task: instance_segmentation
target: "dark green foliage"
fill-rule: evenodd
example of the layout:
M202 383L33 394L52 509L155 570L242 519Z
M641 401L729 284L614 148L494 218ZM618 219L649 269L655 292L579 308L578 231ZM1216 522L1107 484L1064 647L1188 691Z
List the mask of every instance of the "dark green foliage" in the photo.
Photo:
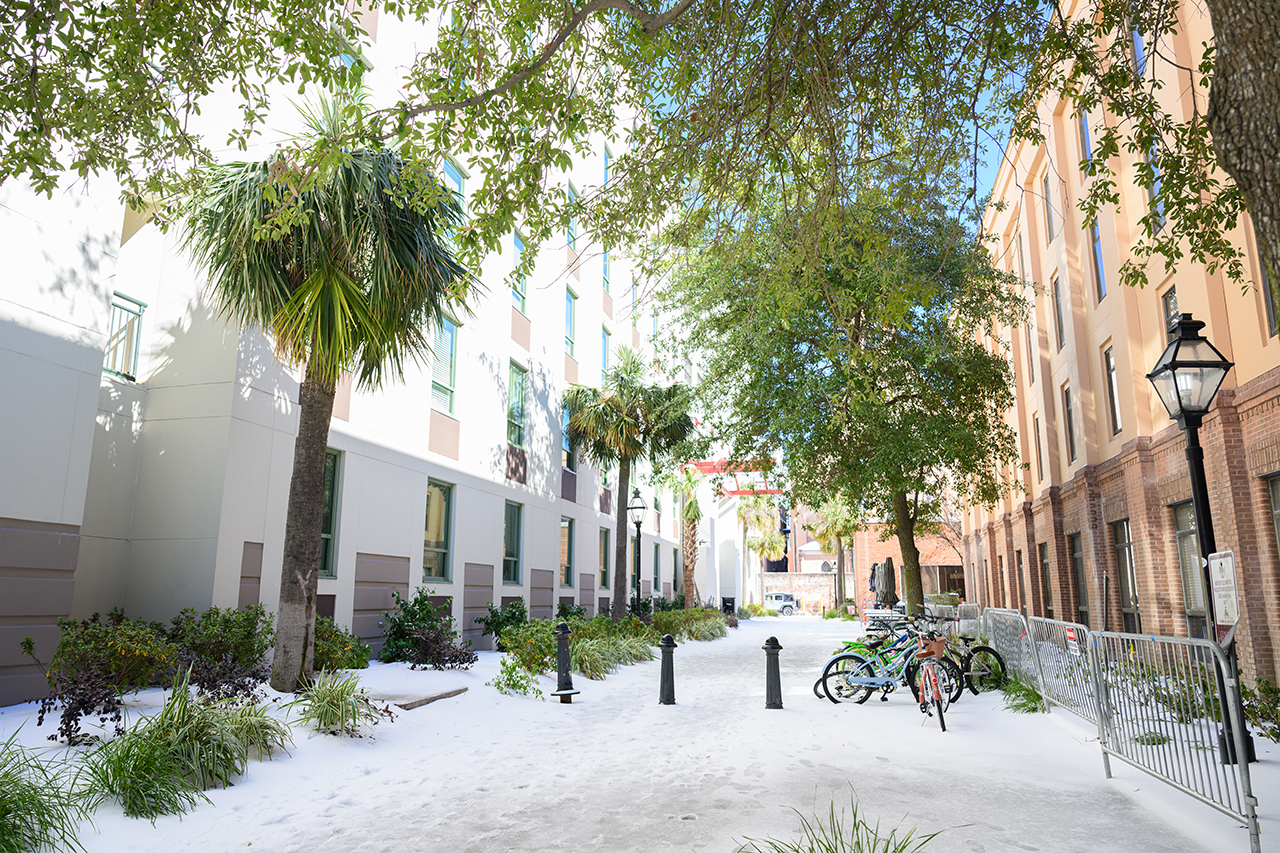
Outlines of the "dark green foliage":
M726 612L723 616L724 622L727 627L735 629L739 627L739 623L737 615L731 612Z
M474 621L483 627L482 636L494 636L498 651L506 651L503 642L503 634L509 627L517 627L525 624L529 621L528 617L527 606L522 598L518 598L499 608L492 603L488 603L488 616L475 618Z
M654 613L676 610L683 610L685 607L685 596L683 590L670 599L662 597L656 597L652 600Z
M744 606L737 607L736 617L740 620L748 620L752 618L752 614L751 610Z
M1241 687L1245 716L1249 723L1263 736L1274 742L1280 743L1280 687L1274 686L1265 679L1259 678L1256 682L1256 687L1252 689L1242 682Z
M418 632L423 630L452 632L452 619L449 613L431 602L429 589L420 586L409 600L404 600L396 590L391 590L396 609L392 612L384 612L382 623L384 642L378 658L382 662L414 661L419 645Z
M571 604L564 602L560 602L557 607L556 616L556 621L561 622L567 622L571 620L585 621L586 617L586 608L580 605Z
M640 597L634 594L630 596L628 607L628 613L632 616L642 619L648 619L654 611L654 599L650 597Z
M42 762L34 753L18 744L15 733L0 746L0 853L32 853L43 850L84 850L77 838L78 825L83 814L79 799L72 792L61 766L51 767Z
M179 666L189 669L191 682L200 695L221 698L236 696L252 696L267 677L266 656L274 641L271 618L260 603L243 609L222 609L214 607L198 615L192 608L185 608L172 620L167 632L168 638L178 649Z
M316 620L314 664L315 670L362 669L368 667L371 651L371 647L332 619L324 616L318 616Z
M500 649L509 653L526 669L535 674L539 674L550 671L555 667L556 641L553 635L554 623L549 620L534 620L530 622L510 625L502 631Z
M1010 671L1002 688L1004 706L1009 710L1015 713L1043 713L1047 708L1037 688L1032 684L1019 678L1017 674Z

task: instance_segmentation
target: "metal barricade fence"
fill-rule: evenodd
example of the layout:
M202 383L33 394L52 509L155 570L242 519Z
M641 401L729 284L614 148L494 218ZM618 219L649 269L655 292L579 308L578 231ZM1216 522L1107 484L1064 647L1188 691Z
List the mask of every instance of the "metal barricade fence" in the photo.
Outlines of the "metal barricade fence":
M1068 710L1095 724L1098 720L1098 707L1089 655L1089 630L1083 625L1032 616L1028 619L1029 633L1040 669L1040 682L1044 699Z
M1222 675L1228 671L1225 654L1217 645L1206 640L1100 632L1091 635L1089 654L1098 704L1098 729L1107 777L1111 777L1111 755L1162 780L1244 824L1249 830L1252 853L1260 853L1259 827L1247 760L1226 766L1219 760L1218 731L1222 718L1221 697L1225 697L1233 735L1235 755L1244 757L1243 725L1235 695L1238 686Z
M981 607L976 604L960 604L957 608L956 616L958 633L965 635L973 635L981 632Z
M1003 658L1008 672L1024 682L1036 686L1044 697L1041 672L1035 657L1035 647L1029 640L1028 625L1021 613L1015 610L995 608L986 608L982 614L982 632L990 638L990 644Z

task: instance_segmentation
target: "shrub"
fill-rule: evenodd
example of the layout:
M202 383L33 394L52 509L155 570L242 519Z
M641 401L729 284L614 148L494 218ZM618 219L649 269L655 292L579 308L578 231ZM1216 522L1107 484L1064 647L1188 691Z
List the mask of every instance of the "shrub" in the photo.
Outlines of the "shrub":
M79 729L83 718L97 714L102 724L113 723L117 735L124 731L122 693L151 685L173 671L178 661L178 650L164 638L160 624L125 620L123 609L115 608L110 611L106 623L96 613L86 620L60 619L61 639L46 673L51 693L40 701L37 725L43 725L46 716L61 707L62 711L57 733L49 736L50 740L64 739L69 744L85 743L90 738ZM21 643L22 652L31 657L44 671L44 665L34 656L34 644L30 637L24 637Z
M498 651L506 651L502 638L507 628L522 626L529 621L526 604L522 598L518 598L499 608L495 607L492 603L488 604L488 617L477 617L473 620L482 626L482 636L494 636Z
M558 604L556 614L555 621L559 622L586 621L586 608L582 606L568 603L562 601Z
M230 785L232 778L244 772L249 750L228 718L228 702L204 702L193 700L189 688L189 674L183 673L175 682L173 691L158 715L144 718L128 732L101 745L88 759L86 795L94 807L108 797L117 797L127 816L149 818L153 823L160 815L185 813L204 797L203 790Z
M501 647L515 658L523 668L534 674L540 674L548 671L555 665L556 643L553 633L553 623L548 620L536 620L507 627L501 637Z
M686 632L688 639L698 641L710 641L727 636L727 628L724 620L717 615L695 620L690 623Z
M1268 680L1260 678L1256 680L1256 687L1252 689L1241 681L1241 696L1246 718L1258 731L1263 736L1274 742L1280 742L1280 687L1273 686Z
M747 620L751 619L753 614L749 608L745 606L742 606L737 609L736 615L739 620Z
M315 650L313 664L316 670L362 669L368 667L372 648L327 616L318 616L316 620L315 639Z
M78 825L83 815L79 800L71 791L63 774L47 766L31 751L16 742L16 732L0 746L0 853L25 853L48 849L84 850L77 838Z
M653 613L677 610L683 610L685 607L685 596L683 592L679 592L673 598L669 599L661 597L657 597L653 599Z
M730 628L734 628L735 629L739 627L739 623L737 615L730 612L726 612L723 617L725 625Z
M753 617L762 617L766 615L766 611L762 604L758 603L751 603L746 605L746 609L750 612Z
M222 709L227 725L244 747L247 754L251 754L259 760L273 757L276 748L286 752L285 744L293 745L290 726L268 715L268 705L249 702L234 703L224 702Z
M883 833L878 822L874 826L861 817L857 798L851 795L851 805L848 815L843 808L838 815L832 802L827 816L808 818L796 810L801 822L801 838L794 841L781 841L771 838L761 840L746 838L738 853L914 853L921 850L936 837L937 833L918 835L913 827L900 836L901 824Z
M650 597L642 597L634 594L630 596L628 607L628 612L631 616L639 618L643 620L649 617L654 611L654 599Z
M185 608L172 620L167 632L168 639L177 647L180 666L190 669L190 680L200 695L214 698L253 697L267 677L266 657L273 644L274 634L270 617L260 603L241 610L212 608L198 615L192 608Z
M615 671L620 663L620 655L615 638L601 637L593 639L576 640L570 644L570 661L572 670L591 680L602 680L609 674Z
M365 724L376 725L382 718L395 719L389 707L377 708L360 684L359 677L354 672L344 676L334 672L321 672L305 684L299 697L286 705L288 709L298 708L300 720L322 734L360 736L360 730Z
M545 701L545 696L542 691L537 685L536 675L525 668L514 657L505 657L501 660L499 673L490 681L485 684L494 688L505 695L523 695L532 696Z
M1010 671L1001 689L1003 693L1003 701L1005 708L1015 713L1039 713L1045 710L1044 702L1037 688L1033 685L1019 678L1017 674Z
M452 621L450 614L430 601L430 591L425 587L419 587L411 598L405 601L395 589L391 590L396 609L389 613L384 611L382 624L384 643L378 657L382 662L413 661L419 644L415 633L421 628L441 628L451 631Z
M469 643L459 643L456 639L456 632L449 628L436 627L418 627L412 636L417 643L412 660L411 669L418 669L429 666L435 670L468 669L478 660L478 656L470 647Z

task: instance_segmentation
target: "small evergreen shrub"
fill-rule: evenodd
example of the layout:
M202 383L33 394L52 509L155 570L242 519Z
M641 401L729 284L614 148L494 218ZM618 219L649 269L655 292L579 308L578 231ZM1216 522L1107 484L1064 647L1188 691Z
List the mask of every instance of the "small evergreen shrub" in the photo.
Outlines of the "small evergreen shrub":
M1040 713L1045 711L1044 702L1038 690L1034 685L1019 678L1017 674L1011 671L1007 675L1005 683L1001 688L1003 695L1003 703L1005 708L1015 713Z
M740 606L737 610L736 615L739 620L747 620L751 619L753 615L751 610L745 606Z
M84 850L77 837L80 820L84 815L79 799L71 790L62 765L56 768L48 766L31 751L18 744L16 731L0 747L0 853L33 853L44 850Z
M536 674L547 672L555 667L556 643L553 633L554 627L550 620L536 620L506 627L501 637L501 647L518 661L521 666L530 672Z
M735 629L739 627L739 621L737 615L731 612L726 612L723 617L725 625L729 628L733 628Z
M289 709L298 709L300 720L320 733L339 736L361 736L361 729L366 725L375 725L384 718L391 720L395 718L389 706L378 708L360 685L359 676L354 673L344 675L334 672L319 672L313 680L307 681L298 698L285 705Z
M1141 745L1152 746L1161 746L1170 743L1170 738L1166 735L1162 733L1152 731L1148 731L1134 737L1134 742Z
M1241 696L1247 721L1257 729L1258 733L1274 742L1280 743L1280 687L1273 686L1268 680L1259 678L1254 689L1241 682Z
M171 622L166 634L178 651L179 667L190 670L190 680L200 695L214 698L253 697L268 676L266 657L273 644L274 632L269 615L260 603L243 609L222 609L214 607L198 615L192 608L184 608Z
M466 643L460 643L450 612L431 603L428 588L420 587L411 599L405 601L396 590L391 590L397 609L392 613L384 612L383 631L385 642L378 658L384 662L406 661L412 664L411 668L431 667L438 670L469 668L479 658Z
M571 669L591 680L602 680L609 674L615 672L621 661L616 639L604 637L571 642L570 650Z
M506 651L502 639L503 635L508 628L517 627L525 624L529 621L526 604L522 598L518 598L500 608L488 603L488 616L475 618L474 621L482 626L482 636L494 636L498 651Z
M634 594L630 596L628 607L628 612L631 616L645 620L654 612L654 599L650 597L642 597Z
M478 660L478 655L472 650L468 642L457 642L457 633L450 628L436 626L416 628L413 636L417 643L411 663L411 669L430 667L436 670L467 670Z
M292 734L289 726L268 714L269 705L250 702L231 702L223 700L221 704L226 724L245 749L247 755L251 755L259 760L272 757L277 749L287 752L286 745L293 745Z
M820 817L816 815L811 819L796 811L801 820L801 837L793 841L784 841L770 838L763 840L746 838L737 853L918 853L936 837L938 833L919 835L913 827L900 836L901 824L885 832L878 823L873 825L861 816L856 796L851 796L850 810L837 813L833 802L827 815Z
M586 621L586 608L583 606L564 602L560 602L557 607L555 622Z
M499 672L493 679L485 683L503 694L511 696L518 695L532 696L545 702L545 696L543 692L537 685L536 675L521 665L516 658L508 656L501 660Z
M766 615L766 611L762 604L758 603L750 603L745 606L748 611L750 612L753 617L762 617Z
M332 619L325 616L318 616L316 620L315 637L315 647L313 665L316 670L363 669L368 667L371 653L371 647Z
M655 597L653 600L653 611L655 614L661 612L677 610L683 610L685 607L685 596L683 592L679 592L673 598L669 599L661 597Z

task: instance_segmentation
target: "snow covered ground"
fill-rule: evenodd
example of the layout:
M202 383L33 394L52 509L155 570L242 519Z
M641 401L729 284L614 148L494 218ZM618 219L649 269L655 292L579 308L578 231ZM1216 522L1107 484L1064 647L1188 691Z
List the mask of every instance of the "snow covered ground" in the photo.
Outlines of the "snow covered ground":
M724 641L682 644L675 652L676 706L658 705L659 662L626 667L600 683L576 677L573 705L502 695L483 684L497 673L499 654L482 652L478 665L466 673L412 672L402 665L374 665L362 675L370 690L391 697L425 696L465 685L469 692L408 711L359 740L298 733L290 755L251 765L233 788L208 792L212 802L183 817L161 818L154 827L105 805L82 831L89 852L148 851L572 851L736 850L744 837L793 838L800 823L792 807L807 815L848 804L852 790L871 821L942 832L926 851L1094 853L1247 853L1248 835L1237 823L1139 771L1113 761L1114 779L1105 779L1095 730L1066 712L1021 717L1002 710L999 694L963 698L948 711L946 733L920 715L907 692L895 693L888 702L837 706L813 696L811 683L839 639L854 635L854 624L798 616L747 620ZM1263 819L1263 850L1280 851L1280 747L1258 738L1259 762L1251 767ZM784 710L765 710L765 638L780 640ZM36 729L31 705L0 711L0 738L22 725L22 742L40 746L57 721ZM162 700L159 690L140 694L131 711L153 712Z

